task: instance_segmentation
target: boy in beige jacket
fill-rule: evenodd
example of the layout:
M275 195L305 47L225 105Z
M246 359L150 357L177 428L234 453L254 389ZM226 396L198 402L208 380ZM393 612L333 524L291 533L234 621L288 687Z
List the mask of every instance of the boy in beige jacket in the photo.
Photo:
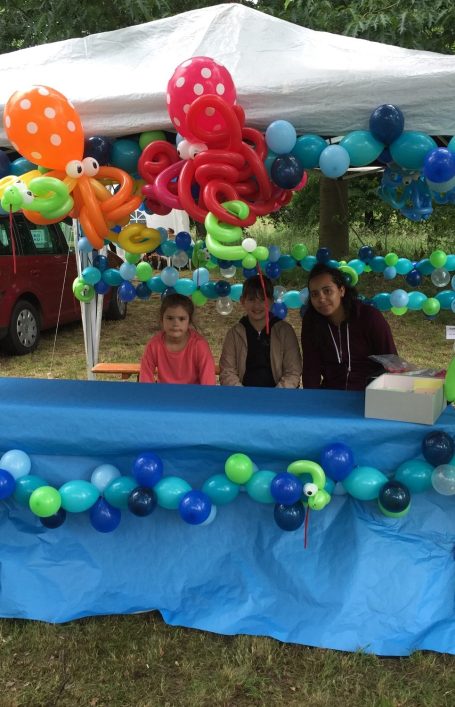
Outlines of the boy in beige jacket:
M267 277L253 276L244 282L242 296L240 300L246 315L227 332L223 346L220 362L220 375L220 385L237 386L272 387L295 388L299 387L302 367L302 360L298 341L292 325L270 313L270 309L273 303L273 285Z

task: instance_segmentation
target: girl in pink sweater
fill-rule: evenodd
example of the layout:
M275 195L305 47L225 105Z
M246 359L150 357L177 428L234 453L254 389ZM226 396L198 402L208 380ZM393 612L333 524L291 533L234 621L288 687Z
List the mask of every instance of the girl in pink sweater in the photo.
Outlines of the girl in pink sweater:
M194 310L193 302L186 296L175 293L164 297L161 304L160 315L161 331L153 336L147 345L141 360L140 374L139 378L140 382L152 383L191 384L216 385L214 360L206 339L196 332L192 325L192 321Z

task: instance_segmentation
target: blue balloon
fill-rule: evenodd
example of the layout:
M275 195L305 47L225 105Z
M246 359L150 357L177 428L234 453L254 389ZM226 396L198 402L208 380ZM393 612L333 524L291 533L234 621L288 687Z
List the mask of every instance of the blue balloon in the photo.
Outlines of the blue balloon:
M301 500L303 492L303 485L300 479L296 476L288 472L277 473L270 485L270 493L278 504L291 505Z
M177 245L176 245L175 241L171 240L164 240L160 246L162 254L167 257L171 257L175 254L178 249Z
M448 464L454 455L455 449L454 439L445 432L436 430L434 430L425 436L422 443L422 450L424 458L435 467L443 464Z
M286 318L288 309L285 303L280 301L278 301L273 303L271 310L272 314L280 319L284 319Z
M141 282L135 287L136 297L137 297L141 300L147 300L151 297L151 292L146 282Z
M39 520L43 526L49 529L55 529L61 526L65 522L66 518L66 511L61 507L57 512L57 513L51 516L45 517L40 517Z
M353 259L348 262L348 266L354 269L356 273L360 275L364 272L365 268L365 263L363 260L359 259Z
M219 296L216 289L215 284L214 282L209 282L200 286L200 289L203 295L209 299L218 299Z
M301 181L303 177L304 170L298 159L291 154L284 155L278 155L271 166L271 179L279 188L290 190L294 189Z
M331 253L329 248L323 247L322 247L317 250L316 254L316 258L319 263L323 263L325 264L329 261L331 257Z
M275 500L271 492L271 484L276 475L276 472L265 470L260 470L253 474L253 475L246 484L245 488L249 496L254 500L261 503L275 503Z
M210 281L210 276L209 271L205 268L201 267L196 269L193 273L193 281L197 287L202 287L200 286L206 284Z
M229 283L224 280L220 280L215 283L215 288L220 298L221 297L225 297L229 295L230 293L231 287Z
M395 278L397 274L396 268L393 266L386 266L386 267L383 272L384 278L384 279L389 280L391 280Z
M281 250L279 246L273 245L269 247L269 254L268 258L269 262L273 263L274 262L278 262L281 256Z
M233 482L224 474L217 474L206 480L203 485L202 490L210 499L214 505L225 505L233 501L238 495L240 491L239 485Z
M104 272L109 266L109 262L107 257L103 255L98 254L94 257L93 262L93 266L102 272Z
M349 168L350 160L349 154L345 148L340 145L329 145L321 153L319 161L319 166L324 175L329 178L335 179L343 175L347 170Z
M117 528L121 520L121 510L110 505L104 498L100 498L89 511L89 515L91 524L98 532L106 533L111 532Z
M344 489L354 498L365 501L375 500L378 496L380 489L388 480L387 476L375 467L365 466L357 466L351 472L342 482Z
M62 485L59 490L61 498L61 506L67 511L76 513L83 512L91 508L100 496L99 490L89 481L76 479L67 482Z
M257 276L258 273L256 268L243 268L243 275L245 279L246 279Z
M266 128L265 138L268 148L278 155L284 155L291 152L295 146L297 137L295 129L293 125L287 121L283 120L275 120Z
M191 235L187 232L181 231L176 234L175 241L178 249L186 251L190 248L191 244Z
M390 293L390 303L392 307L400 308L407 306L409 297L407 292L401 289L397 289Z
M349 154L351 166L365 166L376 160L378 156L382 153L384 146L383 142L378 140L369 131L357 130L346 135L339 143Z
M371 258L371 259L368 263L369 267L370 266L372 271L377 273L384 272L385 268L387 267L386 265L385 258L382 256L375 256Z
M414 287L418 286L421 282L422 280L422 276L420 272L415 268L413 268L406 276L406 281L410 286Z
M448 311L452 310L453 303L455 302L455 290L446 290L436 294L436 299L440 302L441 308Z
M417 291L412 292L408 293L408 302L407 306L409 310L418 311L422 309L422 304L426 301L427 297L424 293Z
M433 138L424 133L412 131L403 132L391 145L390 149L393 160L403 168L411 170L421 170L423 166L425 158L428 152L437 146Z
M112 146L110 158L111 164L116 167L122 169L130 174L134 174L137 173L137 167L139 158L141 154L141 149L138 143L134 140L122 138L115 141Z
M312 169L318 166L321 153L327 146L327 142L320 136L313 134L309 134L298 137L295 146L292 151L292 155L296 157L304 169Z
M402 133L404 128L404 118L403 114L399 108L391 104L383 104L374 110L370 117L369 124L369 128L373 136L382 143L388 145L395 141Z
M291 255L287 254L284 254L280 256L278 263L279 266L282 271L292 270L296 265L296 261Z
M109 484L115 479L120 477L120 472L118 468L111 464L101 464L93 470L89 481L97 488L100 493L103 493Z
M302 306L302 301L300 296L300 292L296 290L290 290L284 294L283 299L284 304L289 308L294 309L298 309Z
M17 176L21 176L26 173L33 170L37 169L36 164L32 163L28 160L23 157L19 157L11 163L10 168L10 174Z
M125 262L120 265L119 272L123 280L131 281L132 279L136 277L137 271L136 264Z
M350 473L354 467L354 457L352 449L343 443L336 442L325 446L321 453L321 465L326 475L335 481L343 481Z
M430 151L425 158L423 166L423 173L426 179L438 183L445 182L452 179L455 175L455 153L445 148L440 147Z
M168 287L174 287L179 278L179 274L177 268L170 266L166 266L161 272L161 279L164 284Z
M278 263L276 262L268 262L265 268L266 275L272 280L278 278L281 273L281 269Z
M434 467L426 461L418 459L412 459L402 463L395 472L394 479L399 482L404 483L412 493L419 493L427 490L432 487L431 478Z
M165 288L161 294L161 300L162 300L169 295L177 293L174 287L165 287Z
M416 264L416 269L424 276L432 275L431 274L435 268L434 267L431 263L429 259L426 258L421 260Z
M112 140L104 136L91 136L93 137L86 138L84 144L84 157L92 157L96 159L101 166L105 166L109 164L111 148L112 148Z
M314 266L316 264L317 260L315 256L307 255L300 261L301 266L305 271L310 272Z
M164 476L157 484L154 489L157 495L159 506L171 510L176 510L183 496L191 490L191 486L182 478L173 476Z
M243 289L243 285L239 283L235 284L231 286L230 296L233 301L240 301L240 299L242 295Z
M127 281L123 281L118 288L118 294L120 299L124 302L130 302L134 300L136 296L136 290L134 286L131 282Z
M97 267L89 266L82 270L81 276L85 283L92 285L96 285L101 279L101 271Z
M42 486L46 486L47 482L39 476L29 474L16 479L15 489L13 495L14 500L21 505L29 507L29 499L34 490Z
M132 474L140 486L149 487L153 487L162 477L164 472L163 463L160 457L153 452L144 452L138 456L133 463Z
M277 155L274 151L269 150L266 157L264 161L264 166L270 178L271 175L271 167L277 156Z
M387 482L380 490L378 498L379 507L383 510L388 511L387 515L394 516L394 515L401 516L405 514L409 509L411 501L411 496L408 488L403 483L393 480Z
M175 284L175 289L177 293L187 296L189 296L196 290L196 286L192 279L186 278L180 278Z
M138 487L132 490L128 498L128 509L135 515L142 517L150 515L156 507L157 503L157 495L153 489L142 487Z
M167 289L160 276L154 276L145 282L147 286L151 292L162 293Z
M210 514L212 507L212 503L208 495L201 491L195 490L191 490L182 497L178 507L179 513L182 519L189 524L194 525L199 525L205 522Z
M302 503L300 501L292 505L276 504L274 510L274 519L277 525L283 530L288 531L292 531L296 530L302 526L305 519L305 509Z
M379 293L374 295L371 301L372 305L377 309L382 312L389 311L391 307L390 296L388 293Z
M16 485L16 481L12 474L8 471L0 468L0 500L6 499L14 493Z
M396 270L399 275L405 275L409 274L412 270L413 269L413 265L411 261L407 258L399 258L395 266Z
M137 488L137 484L136 480L128 476L121 476L112 480L105 489L103 495L108 503L116 508L128 508L128 498L133 489Z
M360 248L358 252L358 256L362 261L367 262L371 260L374 256L374 250L371 246L365 245Z

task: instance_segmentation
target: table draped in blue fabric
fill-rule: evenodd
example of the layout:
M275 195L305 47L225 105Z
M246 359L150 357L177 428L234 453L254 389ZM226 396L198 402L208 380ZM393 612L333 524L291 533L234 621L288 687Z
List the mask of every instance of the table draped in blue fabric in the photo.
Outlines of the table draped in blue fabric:
M85 616L159 610L167 623L227 634L265 635L288 642L353 651L360 649L382 655L406 655L419 648L455 653L455 497L444 497L431 490L413 497L411 510L405 518L389 519L380 513L376 502L361 502L347 496L334 496L327 508L310 514L307 549L303 541L303 530L288 533L279 529L273 520L273 505L258 504L242 492L232 504L220 507L213 523L203 527L185 524L176 512L159 508L144 519L123 511L121 524L112 534L95 532L86 513L68 514L65 524L54 530L44 528L36 516L10 499L0 502L0 616L62 622ZM223 472L226 458L235 451L248 454L259 468L283 472L294 459L319 460L321 449L330 442L341 441L353 448L356 464L374 466L390 475L402 461L420 456L422 439L432 428L421 425L363 418L363 393L134 384L124 383L32 380L5 378L0 379L0 455L11 449L23 449L32 458L32 471L57 488L67 480L89 479L95 466L112 463L129 476L133 460L143 451L155 451L163 458L165 474L180 476L198 489L209 476ZM448 407L434 427L455 434L455 410Z

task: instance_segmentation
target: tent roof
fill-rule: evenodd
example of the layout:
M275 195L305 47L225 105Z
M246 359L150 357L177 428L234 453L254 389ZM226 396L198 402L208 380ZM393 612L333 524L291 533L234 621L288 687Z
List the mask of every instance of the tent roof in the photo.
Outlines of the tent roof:
M394 103L404 112L406 129L423 131L430 134L451 135L455 132L455 56L412 50L311 30L283 21L242 5L223 4L123 29L21 50L0 56L0 111L13 91L42 83L59 90L72 100L80 114L87 135L120 136L157 128L168 129L172 127L166 108L166 85L176 66L191 56L206 55L223 63L233 76L240 104L244 107L249 125L263 129L273 120L281 118L291 121L299 133L313 132L322 135L342 135L354 129L367 129L370 113L381 103ZM0 130L0 145L8 145L5 133Z

